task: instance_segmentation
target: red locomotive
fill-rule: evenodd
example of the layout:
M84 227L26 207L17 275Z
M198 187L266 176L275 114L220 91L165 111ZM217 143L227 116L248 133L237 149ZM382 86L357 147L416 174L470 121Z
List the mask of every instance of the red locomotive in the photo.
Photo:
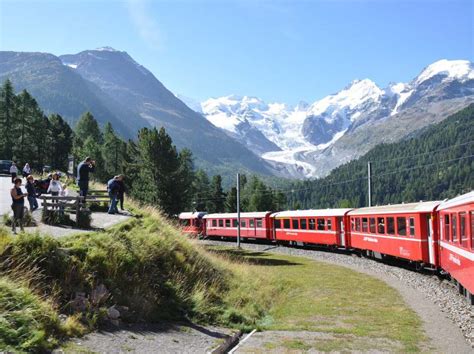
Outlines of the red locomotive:
M204 227L202 219L207 212L184 212L179 214L178 219L179 217L179 222L182 228L182 231L187 234L194 237L199 236L204 234Z
M474 306L474 191L444 202L436 201L380 206L354 209L330 209L287 211L273 213L265 212L241 213L241 239L257 239L287 244L311 244L356 251L372 257L381 258L392 257L409 261L421 268L437 269L448 273L458 284L460 292L466 295ZM237 238L237 213L222 213L204 215L201 234L208 237Z

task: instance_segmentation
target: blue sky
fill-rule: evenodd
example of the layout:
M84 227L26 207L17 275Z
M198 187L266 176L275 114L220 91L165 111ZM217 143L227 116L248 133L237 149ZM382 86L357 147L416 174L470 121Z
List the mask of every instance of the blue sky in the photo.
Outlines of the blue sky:
M258 96L268 101L296 103L300 100L312 102L341 89L354 79L370 78L382 87L390 82L409 81L428 64L442 58L474 60L474 9L472 0L378 0L367 1L357 0L309 1L297 0L279 1L239 0L187 0L163 1L129 0L125 1L89 0L44 1L0 0L0 50L49 52L57 55L72 53L107 45L127 52L137 61L152 71L170 90L199 100L231 94Z

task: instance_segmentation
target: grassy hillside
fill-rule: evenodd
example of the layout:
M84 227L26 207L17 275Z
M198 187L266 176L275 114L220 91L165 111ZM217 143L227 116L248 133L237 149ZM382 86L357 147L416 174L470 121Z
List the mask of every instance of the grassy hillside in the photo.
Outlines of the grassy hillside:
M72 236L57 239L36 234L11 235L4 229L0 229L0 348L15 351L39 351L52 349L65 339L95 329L108 319L108 310L112 306L119 310L123 321L193 321L249 330L254 328L267 329L303 330L328 333L331 339L323 345L340 350L355 348L369 337L372 349L386 349L387 340L406 350L419 349L424 337L417 316L403 304L394 290L381 282L364 275L341 268L294 257L204 247L186 239L175 226L153 209L146 209L137 217L106 231Z
M292 185L295 192L288 195L289 207L298 206L304 208L332 207L341 206L359 207L367 205L367 162L372 162L372 204L382 204L444 199L472 190L474 186L474 105L471 105L441 122L423 129L413 134L405 140L396 143L379 145L360 158L350 162L332 171L328 177L318 180L299 182Z

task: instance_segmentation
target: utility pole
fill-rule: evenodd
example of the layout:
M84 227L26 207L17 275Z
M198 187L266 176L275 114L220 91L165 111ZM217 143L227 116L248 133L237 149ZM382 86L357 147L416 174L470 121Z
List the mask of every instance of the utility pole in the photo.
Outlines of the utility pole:
M240 248L240 240L241 230L240 211L240 173L237 173L237 247Z
M367 166L368 170L368 206L370 207L372 206L371 191L371 162L369 161Z

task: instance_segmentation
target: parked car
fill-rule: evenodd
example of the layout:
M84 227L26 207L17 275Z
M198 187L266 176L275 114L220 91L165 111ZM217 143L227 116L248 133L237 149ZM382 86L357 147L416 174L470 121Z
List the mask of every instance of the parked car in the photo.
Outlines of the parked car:
M10 168L13 162L14 161L8 160L0 160L0 174L5 174L9 175L10 173Z

